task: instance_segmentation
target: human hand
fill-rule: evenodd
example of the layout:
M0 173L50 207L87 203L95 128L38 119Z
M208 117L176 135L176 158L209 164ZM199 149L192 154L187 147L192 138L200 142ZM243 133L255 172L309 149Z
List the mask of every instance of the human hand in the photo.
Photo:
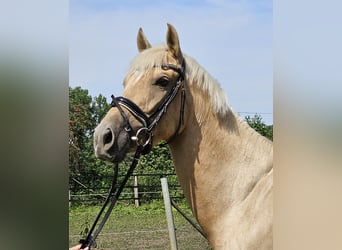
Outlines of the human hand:
M69 250L90 250L90 248L89 247L83 248L80 247L83 245L80 244L78 245L77 245L73 247L69 248Z

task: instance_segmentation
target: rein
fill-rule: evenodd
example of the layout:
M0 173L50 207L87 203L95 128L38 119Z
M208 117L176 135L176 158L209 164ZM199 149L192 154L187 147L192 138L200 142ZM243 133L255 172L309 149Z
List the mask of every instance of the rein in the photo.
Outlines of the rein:
M114 175L112 182L112 185L107 198L104 203L91 228L88 233L86 238L79 241L82 245L81 244L81 249L87 247L97 247L96 241L95 241L100 232L105 224L121 193L129 178L132 174L137 164L141 154L141 148L138 147L135 154L132 162L130 167L127 172L124 179L115 194L115 188L117 180L118 172L118 163L115 164ZM94 234L92 235L95 228L101 216L108 204L110 200L112 200L102 220Z
M183 83L185 71L185 62L183 58L182 67L180 68L171 64L162 64L161 67L166 70L171 69L178 72L179 76L176 84L172 89L169 94L165 96L162 102L150 117L133 102L125 97L115 97L112 95L112 100L111 107L117 107L124 121L124 129L130 136L131 140L135 141L137 145L137 148L131 165L126 174L124 179L118 189L116 191L115 189L118 173L118 163L114 163L114 174L111 187L108 196L105 201L90 230L89 231L86 238L79 241L82 244L81 249L87 247L97 247L96 241L95 241L110 215L121 193L129 178L132 174L136 166L141 155L149 153L152 148L152 137L153 139L152 131L166 112L169 105L175 98L180 88L182 87L181 97L180 118L175 133L168 141L169 142L177 135L181 127L184 123L185 90ZM123 110L122 107L128 110L143 126L137 130L135 134L127 116ZM110 201L111 199L111 202L106 212L96 230L94 234L93 233L98 222ZM152 117L156 117L152 121L151 120Z

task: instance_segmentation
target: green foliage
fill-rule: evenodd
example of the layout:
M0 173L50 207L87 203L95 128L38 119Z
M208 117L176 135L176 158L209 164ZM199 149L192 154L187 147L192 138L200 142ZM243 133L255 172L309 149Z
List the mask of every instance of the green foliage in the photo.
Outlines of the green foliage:
M69 87L69 169L72 171L78 171L83 168L85 164L84 149L88 147L89 141L89 136L94 126L94 122L92 118L91 102L92 100L87 91L77 87L73 89Z
M260 115L256 114L255 113L254 117L246 116L245 119L246 121L249 125L251 127L259 133L264 136L271 140L273 140L273 125L266 125L266 124L262 122L262 118Z
M174 167L171 155L168 146L164 143L166 142L161 142L153 148L149 154L145 156L142 156L140 160L139 159L138 169L137 173L148 172L170 173L175 173L174 171Z
M69 182L73 193L78 192L80 195L83 191L84 187L74 181L75 179L84 185L91 188L100 187L105 184L101 176L108 174L112 168L110 164L100 161L95 157L93 149L93 132L97 123L104 115L108 109L106 98L101 95L93 99L88 93L88 90L82 89L81 87L69 88Z
M97 124L100 123L100 122L107 112L109 110L110 106L107 102L106 98L102 95L100 94L98 97L94 97L92 104L93 113L93 117L96 125Z

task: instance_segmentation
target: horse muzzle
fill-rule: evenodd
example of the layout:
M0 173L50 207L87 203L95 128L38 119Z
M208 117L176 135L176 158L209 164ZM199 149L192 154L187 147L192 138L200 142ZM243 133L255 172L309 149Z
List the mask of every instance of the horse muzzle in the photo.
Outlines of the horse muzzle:
M96 157L102 160L113 162L119 162L123 160L127 152L128 152L132 145L131 141L130 136L125 129L116 127L113 123L107 122L101 122L96 128L94 132L94 148Z

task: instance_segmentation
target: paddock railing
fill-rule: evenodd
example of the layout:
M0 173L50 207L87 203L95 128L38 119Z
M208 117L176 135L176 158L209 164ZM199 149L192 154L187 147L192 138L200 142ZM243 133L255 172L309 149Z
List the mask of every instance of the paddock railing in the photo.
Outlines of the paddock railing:
M178 182L176 174L154 173L149 174L133 174L130 178L121 195L118 201L135 204L137 206L143 203L147 203L156 200L161 200L163 199L160 181L160 177L168 177L169 183L170 197L174 200L179 200L184 199L184 194ZM81 181L76 178L71 178L69 182L69 206L73 205L94 204L102 204L107 197L110 186L112 176L101 177L102 183L91 182L87 183ZM118 175L118 185L124 177L124 175Z

